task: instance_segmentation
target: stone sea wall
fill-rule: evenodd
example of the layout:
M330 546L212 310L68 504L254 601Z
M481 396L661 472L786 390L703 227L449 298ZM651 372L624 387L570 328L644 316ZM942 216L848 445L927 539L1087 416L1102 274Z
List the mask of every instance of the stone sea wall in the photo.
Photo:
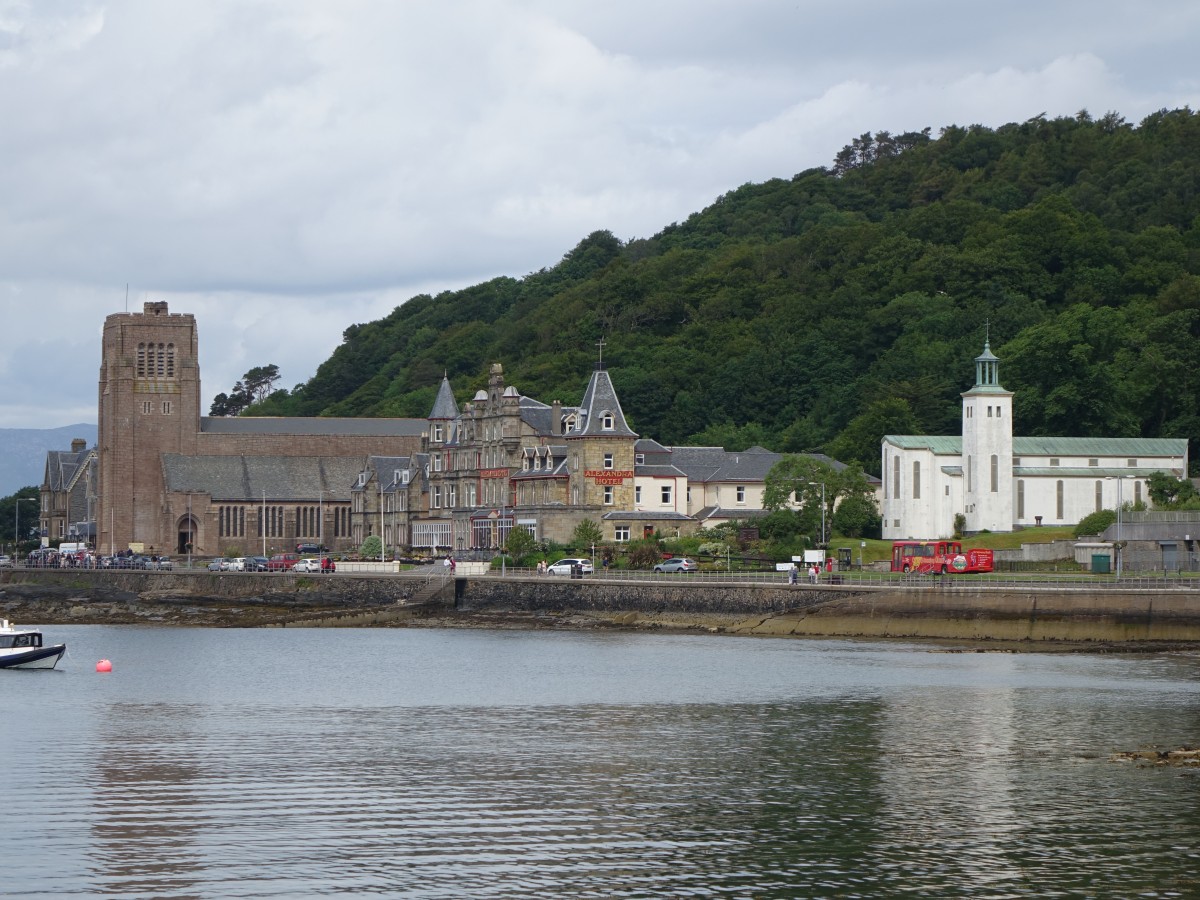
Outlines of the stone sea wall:
M987 587L970 582L897 587L746 585L726 586L642 584L585 580L581 582L528 583L488 581L460 582L456 604L465 611L510 608L524 611L620 613L623 624L646 623L692 625L708 621L723 631L756 634L949 638L979 640L1141 642L1151 641L1200 642L1200 591L1181 589L1135 590Z
M427 580L422 573L392 576L44 571L0 571L0 614L24 622L143 622L239 626L295 624L343 625L392 623L502 626L506 620L633 627L685 628L743 634L895 637L1017 641L1171 642L1200 642L1200 591L1179 588L991 587L972 580L864 587L852 585L712 584L680 578L678 582L588 579L460 577L439 588L440 579Z

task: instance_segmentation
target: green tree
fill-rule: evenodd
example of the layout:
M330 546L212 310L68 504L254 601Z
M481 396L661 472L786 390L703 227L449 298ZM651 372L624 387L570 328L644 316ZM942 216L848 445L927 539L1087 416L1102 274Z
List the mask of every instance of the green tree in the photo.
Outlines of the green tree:
M211 416L237 416L253 403L262 401L272 394L275 384L280 377L277 365L269 364L252 368L236 383L230 394L220 393L215 396L210 411Z
M507 554L519 562L524 557L534 552L537 548L537 541L528 529L519 525L509 529L504 549Z
M1195 488L1190 480L1177 478L1164 472L1153 472L1148 478L1148 492L1155 508L1168 509L1178 508L1196 499L1197 495Z
M10 548L14 540L14 529L18 527L18 518L20 531L19 539L23 547L30 540L30 531L38 526L39 518L40 489L35 486L27 486L20 489L13 494L0 499L0 541Z
M591 519L583 519L576 526L572 535L572 542L576 548L585 548L602 543L603 533L600 525Z
M864 469L877 477L881 475L881 442L884 435L891 434L902 435L922 433L910 406L906 400L895 397L872 402L862 413L853 418L837 437L826 446L829 456L844 462L858 462Z
M369 535L360 546L359 553L364 560L377 560L381 558L383 550L381 538L377 535Z

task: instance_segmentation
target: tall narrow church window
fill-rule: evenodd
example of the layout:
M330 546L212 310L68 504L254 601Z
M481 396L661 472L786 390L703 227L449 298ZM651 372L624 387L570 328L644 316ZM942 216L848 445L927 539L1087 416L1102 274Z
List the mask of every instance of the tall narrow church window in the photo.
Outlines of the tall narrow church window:
M168 343L166 350L166 378L175 378L175 347L173 343Z
M1061 521L1064 517L1064 483L1061 479L1056 482L1056 518Z
M913 499L920 499L921 493L921 482L920 461L914 461L912 472L912 493Z
M136 365L136 376L140 378L146 377L146 347L145 343L139 343L137 348Z
M1142 502L1142 486L1141 482L1134 481L1135 504L1140 505Z
M990 490L994 493L998 492L999 459L997 455L993 454L990 458Z
M893 497L900 499L900 459L897 455L893 460Z
M966 489L968 494L973 493L973 457L968 456L966 460L967 465L966 466L967 482Z
M1022 521L1025 517L1025 482L1022 480L1017 480L1017 520Z
M1103 509L1102 492L1103 481L1097 480L1094 484L1094 511L1099 512Z

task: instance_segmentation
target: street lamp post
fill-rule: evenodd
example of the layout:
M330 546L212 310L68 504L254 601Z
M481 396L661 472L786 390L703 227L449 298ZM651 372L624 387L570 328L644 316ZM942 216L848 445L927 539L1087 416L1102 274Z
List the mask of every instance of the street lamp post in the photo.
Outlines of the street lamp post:
M19 525L19 516L20 502L39 502L33 498L23 498L15 497L14 508L15 517L14 526L14 551L13 555L15 564L19 555L19 536L20 532Z
M191 566L192 547L194 538L192 514L192 499L190 493L188 495L188 526L187 551L187 567L190 572Z
M1122 560L1121 519L1123 502L1122 489L1122 482L1127 478L1132 478L1132 476L1108 476L1105 480L1116 480L1116 508L1115 573L1117 581L1121 578L1122 566Z
M809 482L809 486L821 486L821 545L823 548L826 542L825 537L826 530L825 525L826 508L825 503L825 482Z

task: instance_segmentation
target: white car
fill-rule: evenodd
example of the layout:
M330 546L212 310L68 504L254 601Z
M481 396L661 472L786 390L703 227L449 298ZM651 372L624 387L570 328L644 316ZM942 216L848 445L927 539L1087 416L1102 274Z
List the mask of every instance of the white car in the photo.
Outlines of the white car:
M245 558L235 558L228 560L227 567L227 571L238 571L240 572L245 571Z
M319 558L303 558L297 562L292 566L292 570L296 572L317 573L321 573L321 562Z
M564 558L548 566L547 570L547 574L556 575L571 575L574 567L579 566L581 574L593 574L594 568L590 560L583 558Z

